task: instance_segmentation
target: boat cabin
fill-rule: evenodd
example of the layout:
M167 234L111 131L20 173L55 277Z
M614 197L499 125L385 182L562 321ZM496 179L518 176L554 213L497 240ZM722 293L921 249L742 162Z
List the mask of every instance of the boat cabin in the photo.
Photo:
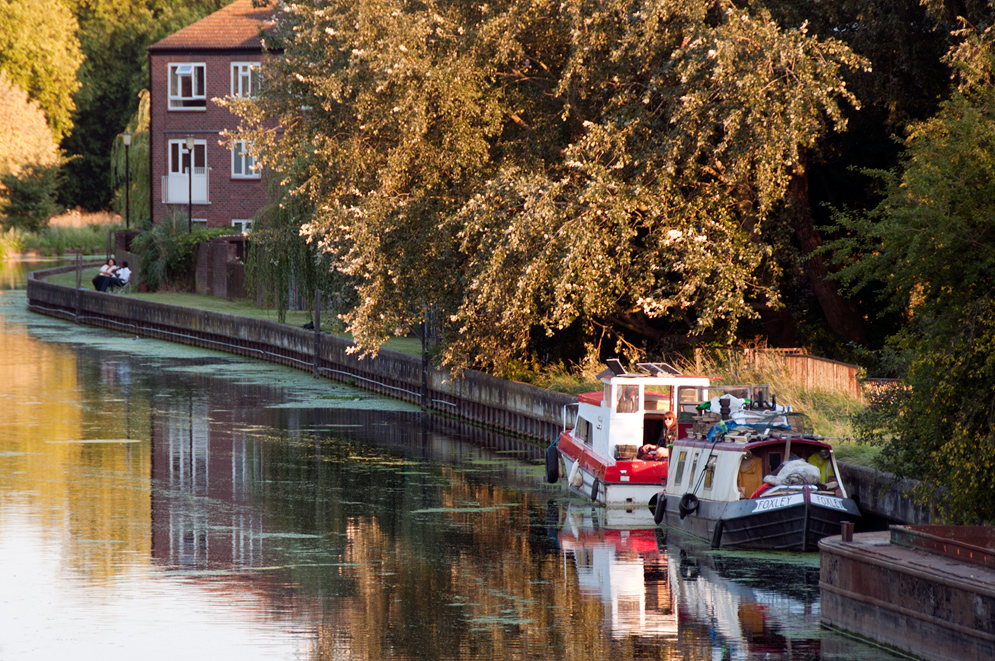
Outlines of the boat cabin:
M805 417L796 413L769 416L762 422L732 427L719 438L710 440L702 427L697 427L690 437L682 439L674 448L671 458L666 493L678 495L689 493L708 500L728 501L757 497L768 489L793 482L778 476L787 462L800 460L809 466L804 469L811 476L818 470L818 490L846 498L845 490L838 478L838 469L830 444L809 433ZM711 421L707 427L712 427L719 421Z
M573 434L599 456L619 460L635 460L639 446L647 444L663 446L677 437L667 439L665 417L674 416L688 427L693 419L703 391L708 392L710 378L674 374L658 375L612 373L602 377L603 391L581 394L578 398Z

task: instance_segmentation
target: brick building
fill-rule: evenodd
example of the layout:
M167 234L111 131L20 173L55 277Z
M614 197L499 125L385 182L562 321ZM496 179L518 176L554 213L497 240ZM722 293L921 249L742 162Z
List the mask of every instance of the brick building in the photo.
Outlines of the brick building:
M150 212L153 223L161 222L172 208L186 217L190 201L194 225L215 227L232 226L240 230L250 230L252 217L267 202L261 172L241 142L233 150L222 142L221 131L238 128L238 118L211 100L232 95L252 95L258 88L260 71L265 61L261 33L272 22L273 8L253 8L253 0L236 0L227 6L149 46L150 95Z

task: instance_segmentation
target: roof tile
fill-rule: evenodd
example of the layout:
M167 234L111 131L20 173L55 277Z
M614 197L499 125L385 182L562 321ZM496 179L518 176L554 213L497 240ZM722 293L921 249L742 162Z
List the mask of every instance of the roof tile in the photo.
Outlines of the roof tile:
M273 13L273 6L253 7L253 0L236 0L229 5L149 46L149 51L200 50L222 50L245 49L261 50L260 28L265 29L272 25Z

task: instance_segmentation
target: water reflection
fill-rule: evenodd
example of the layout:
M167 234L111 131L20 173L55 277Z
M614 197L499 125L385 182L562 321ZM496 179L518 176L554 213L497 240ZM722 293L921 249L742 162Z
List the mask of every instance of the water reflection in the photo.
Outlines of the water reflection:
M712 552L653 527L651 513L638 510L610 518L542 481L541 448L291 370L37 317L8 291L0 297L0 403L0 622L0 658L7 660L97 655L110 659L236 658L559 659L883 658L882 654L819 630L815 560Z

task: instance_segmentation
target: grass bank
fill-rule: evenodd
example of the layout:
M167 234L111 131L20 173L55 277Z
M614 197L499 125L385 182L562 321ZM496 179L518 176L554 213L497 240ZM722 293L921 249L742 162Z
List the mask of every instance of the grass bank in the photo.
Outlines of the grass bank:
M133 290L121 295L136 299L211 311L270 321L279 322L278 312L274 309L259 306L249 301L232 301L216 297L180 292L140 292ZM391 338L386 344L385 348L417 356L421 356L421 343L418 338L404 337ZM312 319L311 311L286 311L285 324L301 327ZM322 328L334 335L352 340L351 334L342 331L341 326L323 316ZM52 283L71 287L75 287L76 277L74 272L56 274L48 279ZM98 267L83 268L82 281L84 287L90 287L91 280L98 272Z

